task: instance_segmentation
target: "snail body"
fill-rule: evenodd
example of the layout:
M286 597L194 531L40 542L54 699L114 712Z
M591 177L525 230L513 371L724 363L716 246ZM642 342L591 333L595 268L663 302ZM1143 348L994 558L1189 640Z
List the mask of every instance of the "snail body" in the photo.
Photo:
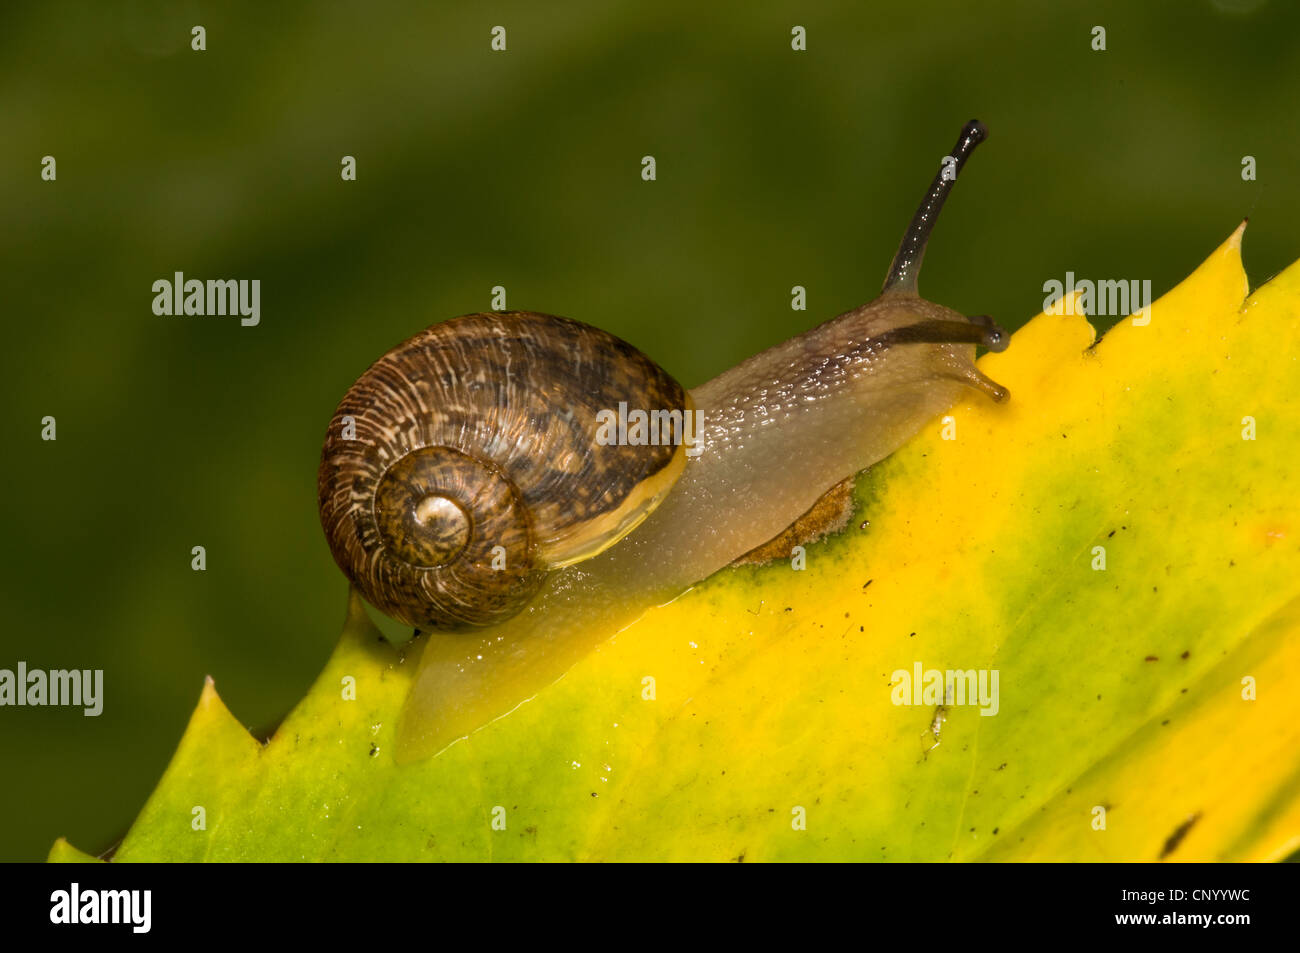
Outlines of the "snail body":
M830 488L888 455L972 388L1001 401L1008 392L974 368L975 344L1001 351L1007 336L986 317L971 318L918 297L916 279L933 222L966 158L987 133L972 120L909 225L879 298L752 357L688 393L632 345L568 319L522 312L470 315L430 328L385 355L349 390L330 425L320 471L321 515L336 561L369 602L388 614L430 632L399 730L399 760L428 756L509 710L561 675L599 642L794 525ZM689 456L677 445L610 446L593 438L597 413L619 405L693 413L701 423ZM355 421L355 435L344 439L345 417Z

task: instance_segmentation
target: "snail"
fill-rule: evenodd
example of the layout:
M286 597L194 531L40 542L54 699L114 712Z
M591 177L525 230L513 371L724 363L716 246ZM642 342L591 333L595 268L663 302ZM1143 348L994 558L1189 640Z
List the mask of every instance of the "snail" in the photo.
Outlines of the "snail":
M917 280L928 238L954 181L987 130L975 119L965 126L911 221L877 299L768 349L689 392L643 353L611 334L569 319L525 311L464 315L424 330L379 358L346 393L327 430L319 472L320 517L333 557L369 604L424 633L420 662L398 731L399 761L429 756L523 703L614 633L792 527L832 488L888 455L971 388L998 402L1009 393L974 367L975 345L1002 351L1008 336L986 316L968 317L919 297ZM699 423L693 446L678 438L656 442L600 439L601 416L627 406Z

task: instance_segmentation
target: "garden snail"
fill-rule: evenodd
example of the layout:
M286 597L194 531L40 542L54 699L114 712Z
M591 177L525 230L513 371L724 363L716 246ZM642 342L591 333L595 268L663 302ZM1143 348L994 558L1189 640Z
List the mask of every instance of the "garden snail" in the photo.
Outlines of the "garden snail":
M601 640L794 525L827 490L888 455L971 388L1002 401L1008 392L974 367L974 345L1002 351L1008 337L986 317L971 318L918 297L917 278L929 234L958 173L987 131L973 119L964 129L909 225L878 298L752 357L689 393L642 353L614 336L568 319L524 312L467 315L429 328L385 354L347 392L328 427L319 474L320 516L334 559L368 602L387 614L429 633L399 731L399 760L429 755L511 709L559 676ZM641 445L597 440L599 415L621 405L646 411L693 412L701 425L690 454L682 441Z

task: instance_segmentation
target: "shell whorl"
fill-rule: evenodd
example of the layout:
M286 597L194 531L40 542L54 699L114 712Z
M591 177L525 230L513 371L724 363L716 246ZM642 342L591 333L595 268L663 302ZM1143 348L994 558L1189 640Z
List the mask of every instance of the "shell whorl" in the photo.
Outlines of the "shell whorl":
M594 555L629 532L672 486L684 463L680 445L608 446L596 442L596 414L624 402L641 409L686 409L690 401L682 387L641 352L610 334L568 319L521 311L469 315L433 326L390 351L363 374L342 399L327 432L319 474L320 517L335 560L368 601L390 616L422 629L492 624L518 612L533 597L548 569Z

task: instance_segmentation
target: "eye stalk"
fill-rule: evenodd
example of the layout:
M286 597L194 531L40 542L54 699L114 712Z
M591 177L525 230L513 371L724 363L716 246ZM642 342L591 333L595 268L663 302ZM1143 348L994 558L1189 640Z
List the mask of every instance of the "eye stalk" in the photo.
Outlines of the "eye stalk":
M928 319L890 329L879 336L878 340L885 345L912 343L958 344L963 343L980 345L991 351L1002 351L1006 349L1009 336L986 316L971 316L968 321Z
M939 213L966 161L977 145L987 137L987 128L977 120L970 120L964 127L954 148L941 164L940 169L912 219L891 265L881 294L918 295L917 282L927 242Z

